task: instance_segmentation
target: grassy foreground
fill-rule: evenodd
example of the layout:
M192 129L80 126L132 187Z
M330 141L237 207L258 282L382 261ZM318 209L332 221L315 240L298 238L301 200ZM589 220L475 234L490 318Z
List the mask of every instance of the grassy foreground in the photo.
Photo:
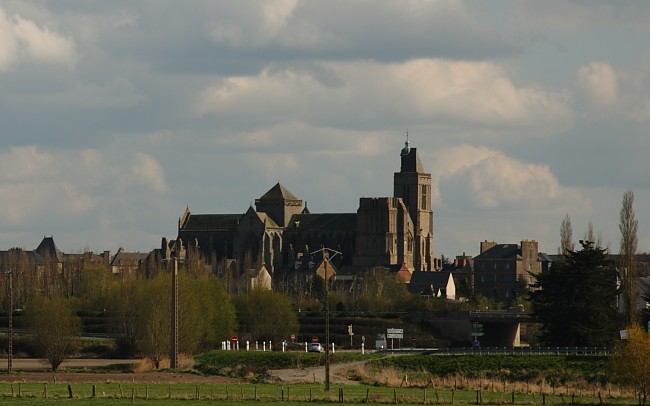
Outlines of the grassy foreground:
M551 395L508 393L487 390L479 391L405 387L401 388L391 388L361 385L357 386L346 386L334 385L325 393L323 385L302 385L244 384L233 385L187 384L130 384L106 383L69 385L64 383L32 383L10 384L2 383L0 387L0 404L25 405L109 405L146 404L183 405L216 404L238 405L265 404L280 402L284 405L318 404L345 403L397 404L408 405L424 404L465 405L475 404L492 405L548 405L583 404L634 404L634 399L620 398L606 394L601 394L601 398L592 394L561 394ZM72 389L72 398L69 397Z

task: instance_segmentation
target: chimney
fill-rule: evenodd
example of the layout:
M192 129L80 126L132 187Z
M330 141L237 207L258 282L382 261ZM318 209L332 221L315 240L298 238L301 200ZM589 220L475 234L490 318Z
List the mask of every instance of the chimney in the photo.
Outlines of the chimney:
M497 245L498 244L494 241L489 241L489 243L486 239L485 241L480 243L480 253L482 254L487 251L493 247Z

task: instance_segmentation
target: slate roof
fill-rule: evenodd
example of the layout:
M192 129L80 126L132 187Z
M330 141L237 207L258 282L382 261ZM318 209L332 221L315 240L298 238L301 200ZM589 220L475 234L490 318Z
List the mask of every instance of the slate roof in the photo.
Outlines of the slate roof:
M214 230L219 229L228 230L235 229L239 222L243 214L191 214L182 228L183 231L188 231Z
M408 142L407 145L401 152L402 158L401 167L400 171L408 173L412 172L425 173L424 168L417 153L417 149L408 147Z
M475 257L474 256L474 260L497 260L518 259L522 259L519 250L519 246L516 244L498 244L493 247Z
M286 188L278 182L276 185L275 185L268 191L259 199L260 201L271 200L301 200L297 197Z
M259 218L263 223L265 223L267 228L280 228L280 227L267 213L263 212L255 212Z
M146 259L149 253L134 252L129 252L119 251L113 258L111 262L112 265L115 266L131 264L136 264ZM119 261L124 261L121 265Z
M15 265L24 258L29 264L33 264L40 265L44 264L44 260L42 256L35 251L29 251L18 249L10 249L12 250L0 251L0 266L5 265Z
M356 229L356 213L324 213L320 214L300 214L292 216L292 217L289 227L297 228L302 230L309 229L326 229L351 230Z
M543 262L553 262L553 260L551 256L543 252L539 252L538 255L539 260Z
M419 294L426 290L428 290L431 285L435 289L446 289L450 276L450 272L446 271L430 272L420 271L416 271L412 273L408 289L410 293Z
M63 262L63 252L59 251L52 237L44 237L43 239L35 251L44 258L47 257L52 259L56 259L57 262Z

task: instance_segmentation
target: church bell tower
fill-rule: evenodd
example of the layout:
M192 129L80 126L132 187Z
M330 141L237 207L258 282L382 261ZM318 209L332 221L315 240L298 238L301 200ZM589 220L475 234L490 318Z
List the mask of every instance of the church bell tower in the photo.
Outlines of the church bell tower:
M401 152L401 166L399 172L394 173L394 197L401 198L407 207L414 227L414 240L413 255L414 271L433 271L433 215L431 203L431 174L425 172L416 149L409 147L408 132L405 146Z

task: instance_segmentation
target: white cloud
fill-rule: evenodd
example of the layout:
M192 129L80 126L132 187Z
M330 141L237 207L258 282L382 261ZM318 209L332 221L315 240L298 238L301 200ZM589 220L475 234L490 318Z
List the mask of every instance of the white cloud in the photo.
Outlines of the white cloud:
M41 28L35 22L17 15L12 18L7 16L4 10L0 9L0 71L7 70L18 61L22 59L28 61L73 67L77 64L78 58L74 41L50 30L45 26Z
M13 30L13 23L6 15L4 11L0 8L0 71L6 70L14 61L16 57L16 51L17 45Z
M40 28L32 21L24 19L17 15L14 17L15 25L14 29L16 38L21 45L23 45L25 51L30 57L36 61L65 65L72 67L77 63L77 58L74 41L51 31L46 27Z
M267 35L274 35L287 26L287 21L291 16L296 7L298 0L277 0L273 1L269 1L262 6L262 11L264 19L266 23Z
M134 181L144 186L148 186L152 190L158 193L163 193L167 191L167 185L165 180L163 168L162 167L153 156L143 153L136 153L134 157L134 162L132 168L132 172L135 177Z
M577 75L577 84L579 88L585 92L589 102L599 107L609 107L613 106L617 103L619 96L619 90L617 74L611 66L605 62L592 62L579 68Z
M214 114L241 121L282 122L288 117L297 118L313 124L318 123L349 122L375 125L387 122L429 122L433 119L510 126L531 126L543 122L548 133L558 126L564 126L571 117L566 92L547 91L535 85L516 86L502 68L491 62L460 62L432 59L419 59L400 64L381 64L373 62L338 63L322 63L341 80L341 86L325 86L307 72L299 72L289 69L278 71L266 70L254 77L242 76L228 78L223 82L205 89L197 98L195 110L198 114Z
M138 201L152 192L160 194L168 190L162 169L154 157L147 154L137 153L124 155L122 150L99 151L90 149L77 151L71 150L49 150L29 146L12 148L7 152L0 155L0 192L3 196L0 206L0 225L6 228L27 230L36 229L46 231L51 224L58 224L57 229L88 226L98 220L104 212L114 212L116 207L129 206L129 202ZM120 187L120 183L125 181L127 186L135 187Z
M48 152L39 151L35 146L28 146L24 147L11 147L8 153L0 154L0 180L12 182L17 180L41 177L49 178L57 175L52 172L52 164L54 157Z
M533 210L537 209L558 210L578 204L588 205L587 201L575 190L561 186L557 178L546 165L525 163L509 157L498 151L483 147L473 147L464 145L440 151L435 160L436 164L433 173L439 176L439 194L443 204L452 204L469 209L489 210L502 209L524 209Z

